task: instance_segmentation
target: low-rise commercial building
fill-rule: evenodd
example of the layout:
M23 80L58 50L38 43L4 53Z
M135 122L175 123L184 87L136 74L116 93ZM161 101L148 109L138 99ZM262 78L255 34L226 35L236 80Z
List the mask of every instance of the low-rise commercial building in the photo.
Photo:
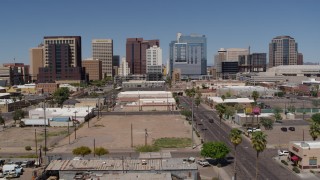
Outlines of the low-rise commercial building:
M165 85L165 81L153 81L137 80L130 80L132 81L124 82L122 83L122 87L125 88L155 88L164 87Z
M40 83L36 84L36 86L37 94L52 94L59 88L59 84L55 83Z
M46 174L53 176L59 177L59 179L73 179L77 173L78 175L86 173L90 170L91 177L98 175L98 178L104 179L104 177L108 177L112 179L119 176L131 179L130 177L133 177L133 174L147 177L142 179L156 179L153 177L158 177L164 180L174 177L178 179L187 179L198 180L198 169L196 163L192 163L186 162L180 158L173 158L171 159L149 159L145 160L135 159L111 160L112 159L98 160L53 160L46 168ZM136 176L134 175L134 179L141 179ZM155 174L155 172L159 176L151 176ZM171 174L170 177L167 173Z
M320 141L291 141L289 144L289 156L290 160L297 164L297 166L301 169L310 169L319 170L320 168Z

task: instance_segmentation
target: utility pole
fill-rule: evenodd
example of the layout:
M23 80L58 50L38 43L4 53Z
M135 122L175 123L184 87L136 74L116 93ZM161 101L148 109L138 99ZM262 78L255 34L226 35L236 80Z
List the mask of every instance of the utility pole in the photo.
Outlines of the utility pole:
M148 134L147 129L145 129L145 146L147 146L147 140Z
M305 106L305 100L303 100L303 121L304 119L305 111L304 106L305 108L304 104Z
M88 129L89 127L89 122L90 118L89 105L87 106L88 108L88 122L87 120L88 124Z
M191 100L192 100L192 112L191 125L192 131L191 129L192 137L192 149L194 145L194 137L193 133L194 129L193 128L194 114L194 109L193 105L194 107L193 102L193 96Z
M133 126L131 122L131 147L133 147Z
M68 121L68 139L69 141L68 141L70 145L70 128L69 125L70 121Z
M43 107L44 111L44 132L45 140L44 153L46 157L47 145L47 129L46 128L47 124L46 121L47 123L46 116L46 103L44 100L44 109Z
M94 151L94 158L95 156L95 137L94 140L93 144L94 148L93 147Z
M75 113L75 118L73 122L74 122L74 126L75 134L75 141L76 139L76 126L77 122L76 117L77 111L73 112Z
M35 148L36 154L36 156L38 156L37 143L37 137L36 128L35 130L35 142L36 150Z

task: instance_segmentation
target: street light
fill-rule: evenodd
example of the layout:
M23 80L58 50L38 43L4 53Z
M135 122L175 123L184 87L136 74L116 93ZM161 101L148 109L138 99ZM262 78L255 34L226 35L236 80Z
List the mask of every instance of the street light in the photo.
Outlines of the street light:
M76 139L76 125L77 121L76 123L76 117L77 111L74 112L75 116L75 119L73 120L74 124L75 136L75 141Z
M88 129L89 127L89 123L90 117L89 116L90 114L89 109L89 105L87 105L88 109L88 121L87 119L88 125Z

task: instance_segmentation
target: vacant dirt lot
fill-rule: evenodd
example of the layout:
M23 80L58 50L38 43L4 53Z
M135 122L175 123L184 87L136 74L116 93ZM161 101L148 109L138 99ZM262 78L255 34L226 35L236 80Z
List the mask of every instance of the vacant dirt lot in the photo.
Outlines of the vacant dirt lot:
M108 115L99 120L95 119L91 121L90 128L87 128L87 124L84 124L82 128L77 131L77 137L76 141L73 133L71 136L71 143L70 145L67 138L63 139L56 147L53 152L71 152L75 147L86 146L93 148L94 140L96 147L104 147L110 150L125 150L131 148L131 125L132 123L133 146L142 145L145 143L145 129L147 129L147 143L151 144L153 140L163 137L191 137L191 126L179 115L146 115L114 116Z
M25 150L25 146L30 146L32 147L32 151L35 150L35 129L37 133L37 139L38 147L40 147L40 145L44 146L44 127L26 127L22 128L16 127L6 128L5 130L0 132L0 153L21 152L19 153L29 152ZM63 128L59 127L50 127L46 129L48 133L47 136L47 144L49 148L59 141L64 137L67 135L67 127Z
M131 123L132 127L133 146L142 145L145 143L145 129L147 129L147 143L151 144L153 140L163 137L191 137L191 126L179 115L145 115L119 116L108 116L103 117L100 119L95 118L90 121L90 128L88 128L86 123L76 131L77 138L75 141L75 135L74 131L70 136L70 145L69 142L69 137L67 137L67 127L52 128L52 127L47 128L48 130L48 145L49 149L55 148L51 151L56 152L70 152L76 147L84 145L85 146L93 147L93 141L95 140L96 148L101 146L112 150L126 150L131 149ZM32 152L35 150L35 129L37 132L37 136L38 148L40 145L44 146L44 127L23 127L25 128L12 127L0 132L0 153L29 153L25 150L25 146L32 146ZM70 132L73 131L73 127L70 127Z

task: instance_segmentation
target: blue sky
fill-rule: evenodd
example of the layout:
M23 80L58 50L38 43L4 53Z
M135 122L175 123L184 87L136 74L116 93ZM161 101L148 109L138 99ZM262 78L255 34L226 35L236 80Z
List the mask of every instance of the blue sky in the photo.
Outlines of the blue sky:
M13 57L18 62L29 64L29 49L36 46L43 41L43 36L66 35L82 35L82 58L91 57L91 40L95 38L110 38L114 40L114 55L125 56L125 46L126 38L133 37L142 37L146 39L160 39L160 45L163 50L163 60L167 61L168 57L169 42L176 39L176 33L181 32L185 34L195 33L207 35L207 54L208 64L212 64L214 55L219 48L244 48L251 47L251 52L268 52L268 45L272 38L281 35L290 35L298 42L299 52L304 53L304 60L310 62L320 62L320 21L319 0L270 0L266 1L260 0L225 0L221 1L211 0L161 0L157 1L149 0L47 0L0 0L0 63L13 62Z

